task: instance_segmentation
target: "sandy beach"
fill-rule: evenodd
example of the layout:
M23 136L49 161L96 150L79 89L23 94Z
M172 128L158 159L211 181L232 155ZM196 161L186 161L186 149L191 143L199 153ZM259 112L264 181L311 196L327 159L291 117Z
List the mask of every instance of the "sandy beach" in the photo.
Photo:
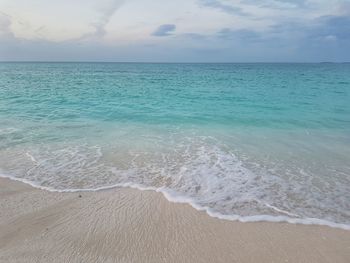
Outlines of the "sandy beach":
M284 223L244 223L227 221L209 217L206 213L197 211L188 205L168 202L160 193L123 188L97 192L69 193L54 193L36 189L24 184L6 179L0 179L0 262L149 262L319 262L350 262L350 231L320 226L295 225Z
M264 0L260 1L212 0L179 0L175 1L135 0L74 0L46 1L0 0L0 263L287 263L350 263L350 0Z

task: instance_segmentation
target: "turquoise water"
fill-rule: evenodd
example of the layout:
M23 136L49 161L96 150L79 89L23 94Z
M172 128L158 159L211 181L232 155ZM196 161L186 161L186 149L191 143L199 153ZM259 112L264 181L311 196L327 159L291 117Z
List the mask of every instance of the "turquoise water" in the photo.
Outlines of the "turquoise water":
M350 228L350 64L146 64L100 63L0 63L0 173L5 176L24 181L46 189L62 191L93 190L115 186L131 186L161 191L171 200L191 203L194 207L205 210L211 215L229 219L239 219L243 221L268 220L335 225L345 228Z

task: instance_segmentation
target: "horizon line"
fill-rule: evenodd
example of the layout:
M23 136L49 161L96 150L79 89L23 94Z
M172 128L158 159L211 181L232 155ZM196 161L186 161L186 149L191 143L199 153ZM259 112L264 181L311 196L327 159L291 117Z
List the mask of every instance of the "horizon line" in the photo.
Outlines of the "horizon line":
M343 64L350 63L350 61L317 61L313 62L291 61L281 61L279 62L269 61L235 62L200 62L196 61L190 62L180 62L182 61L177 62L167 61L169 62L161 61L98 61L100 60L94 61L82 61L76 60L78 61L61 60L63 61L55 60L0 60L0 63L99 63L132 64Z

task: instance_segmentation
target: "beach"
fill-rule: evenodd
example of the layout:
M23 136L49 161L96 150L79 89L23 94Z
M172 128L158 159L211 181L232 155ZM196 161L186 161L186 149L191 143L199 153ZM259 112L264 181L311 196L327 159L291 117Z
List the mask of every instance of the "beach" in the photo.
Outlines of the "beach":
M148 262L318 262L350 262L350 231L322 226L313 226L268 222L246 223L217 219L209 216L204 212L197 211L188 205L169 202L161 193L125 188L117 188L103 191L67 193L50 192L34 188L28 185L7 179L0 179L0 262Z
M98 263L102 262L257 263L350 263L350 26L350 0L311 1L297 0L236 1L232 0L125 1L121 0L30 1L0 0L0 263Z
M26 182L44 189L65 192L84 190L98 190L119 186L129 186L162 192L172 200L185 202L216 217L249 221L263 220L319 224L350 229L350 121L350 94L347 83L350 83L349 64L219 64L69 63L0 63L0 175Z
M0 179L0 262L263 262L331 262L350 263L350 112L348 84L350 80L349 64L273 64L269 63L227 64L98 63L0 63Z

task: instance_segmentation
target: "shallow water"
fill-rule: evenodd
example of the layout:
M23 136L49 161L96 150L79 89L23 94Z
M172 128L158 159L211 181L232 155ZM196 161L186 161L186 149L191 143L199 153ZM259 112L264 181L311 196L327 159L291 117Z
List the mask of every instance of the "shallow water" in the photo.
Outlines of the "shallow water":
M170 199L187 202L215 216L252 221L262 219L269 220L328 224L350 228L350 64L133 64L111 63L0 63L0 173L52 190L69 191L80 189L91 190L117 185L138 186L164 192Z

